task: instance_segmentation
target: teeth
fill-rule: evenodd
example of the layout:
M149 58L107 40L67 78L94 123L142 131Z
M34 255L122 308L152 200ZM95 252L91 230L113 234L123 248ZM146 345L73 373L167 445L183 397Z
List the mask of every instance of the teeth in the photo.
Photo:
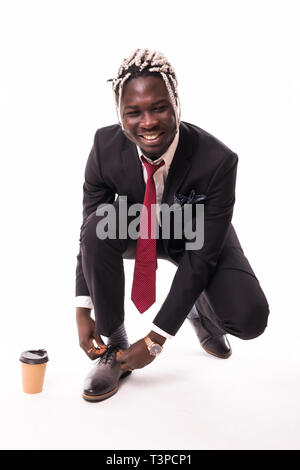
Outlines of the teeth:
M144 138L147 140L155 140L159 135L160 134L156 134L152 135L143 135L143 139Z

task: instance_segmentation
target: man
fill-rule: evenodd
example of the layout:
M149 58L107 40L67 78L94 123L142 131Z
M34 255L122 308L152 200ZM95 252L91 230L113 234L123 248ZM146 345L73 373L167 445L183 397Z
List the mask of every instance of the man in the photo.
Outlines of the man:
M201 345L208 354L227 359L232 351L225 333L229 333L243 339L258 337L266 327L269 310L267 301L256 277L241 247L231 222L235 197L237 155L213 136L196 126L180 121L180 107L175 73L171 65L161 53L138 48L128 59L124 59L116 78L112 80L119 123L97 130L85 172L83 214L76 278L77 309L76 315L80 345L91 359L100 358L85 380L83 398L89 401L101 401L116 393L120 379L135 369L145 367L162 351L165 340L174 337L187 316L194 328ZM136 259L131 298L140 313L145 311L155 302L155 274L157 257L171 261L177 268L169 293L153 321L152 330L134 344L129 344L124 325L124 277L123 258ZM194 228L200 223L197 217L199 207L204 210L203 230L204 242L200 247L192 244L188 245L187 225ZM137 227L138 237L129 236L134 220L133 208L136 203L143 205ZM161 207L171 207L177 203L177 211L171 211L166 232ZM188 207L192 209L190 218L176 220ZM184 224L181 239L175 234L183 220ZM113 216L115 220L104 237L104 222L109 226ZM124 219L123 204L125 200L129 208ZM120 236L120 227L126 228L126 236ZM108 337L106 346L100 335ZM90 316L94 308L95 322ZM155 237L151 230L156 225ZM149 210L155 204L155 212ZM111 220L105 218L108 212Z

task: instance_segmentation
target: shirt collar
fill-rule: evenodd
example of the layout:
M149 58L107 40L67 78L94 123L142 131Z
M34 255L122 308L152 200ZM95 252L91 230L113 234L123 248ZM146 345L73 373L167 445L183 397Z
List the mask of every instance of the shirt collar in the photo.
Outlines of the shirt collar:
M179 131L177 131L174 138L172 142L164 154L160 157L154 162L150 159L145 156L139 146L137 146L137 149L140 160L142 155L150 164L158 165L163 159L165 162L165 166L167 170L168 171L173 159L176 150L178 145L179 137Z

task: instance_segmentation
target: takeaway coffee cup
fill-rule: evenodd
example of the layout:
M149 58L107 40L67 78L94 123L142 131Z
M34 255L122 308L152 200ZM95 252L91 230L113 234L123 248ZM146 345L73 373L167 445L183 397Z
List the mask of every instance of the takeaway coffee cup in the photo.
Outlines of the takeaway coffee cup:
M41 349L39 350L31 350L22 352L20 358L22 369L22 375L23 391L30 394L39 393L42 391L46 367L48 360L48 355L46 350Z

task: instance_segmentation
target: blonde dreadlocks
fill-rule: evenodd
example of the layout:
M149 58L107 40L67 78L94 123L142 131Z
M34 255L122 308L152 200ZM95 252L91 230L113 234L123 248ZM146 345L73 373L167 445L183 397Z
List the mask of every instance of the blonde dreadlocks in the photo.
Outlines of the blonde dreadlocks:
M172 66L161 52L157 51L151 51L147 49L137 49L126 59L124 59L120 67L116 78L108 80L112 82L112 86L114 94L117 113L119 124L123 127L120 111L120 107L124 83L130 79L153 74L157 76L161 76L164 81L171 100L176 119L176 126L178 130L181 112L177 86L178 87L176 74Z

